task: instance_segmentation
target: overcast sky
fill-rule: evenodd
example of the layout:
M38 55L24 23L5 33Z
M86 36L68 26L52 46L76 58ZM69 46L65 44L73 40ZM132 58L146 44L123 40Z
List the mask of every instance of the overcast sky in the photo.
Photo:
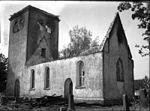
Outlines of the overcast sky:
M14 2L8 1L0 1L0 20L1 28L0 26L1 31L0 33L1 37L0 42L0 52L1 52L6 55L7 58L8 54L8 50L9 32L9 20L8 20L13 13L15 13L28 5L31 5L36 7L53 14L58 15L60 16L59 31L59 50L60 50L64 47L70 42L69 35L69 30L73 28L73 27L77 25L80 27L85 27L92 32L93 38L94 39L98 35L101 42L103 38L104 38L111 22L112 22L117 11L117 7L119 3L120 2L85 2L77 1L79 2L55 1L12 1ZM120 14L120 15L123 26L133 58L134 62L134 78L137 79L144 78L144 76L149 74L149 60L148 56L146 57L141 57L138 53L138 49L134 46L137 44L145 44L147 43L143 41L142 34L143 30L137 28L138 21L133 21L131 18L131 13L130 11L126 11L118 14Z

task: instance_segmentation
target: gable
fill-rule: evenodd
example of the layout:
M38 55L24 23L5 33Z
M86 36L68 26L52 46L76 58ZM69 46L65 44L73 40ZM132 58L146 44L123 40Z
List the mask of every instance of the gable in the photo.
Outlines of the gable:
M110 41L111 37L114 37L112 35L116 29L116 34L118 42L118 44L124 44L126 47L128 51L128 55L130 55L127 57L132 58L131 52L128 44L127 39L125 35L123 27L121 21L119 14L120 13L116 13L116 15L112 23L111 23L106 35L102 42L100 46L100 50L102 51L106 51L106 53L109 49L108 50L109 46L108 48L109 43L109 39Z

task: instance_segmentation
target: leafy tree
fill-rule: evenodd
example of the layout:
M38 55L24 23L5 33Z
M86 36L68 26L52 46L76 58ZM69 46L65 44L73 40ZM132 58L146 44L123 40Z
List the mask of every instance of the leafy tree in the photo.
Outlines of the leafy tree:
M1 52L0 54L0 92L4 91L6 87L6 80L7 76L8 64L8 58L6 58Z
M91 48L94 47L98 47L99 45L99 36L97 36L91 43Z
M150 87L150 80L146 75L142 81L142 85L143 83L144 88L149 89Z
M150 53L147 53L142 50L145 49L149 49L150 51L150 44L149 46L150 42L150 2L145 3L139 2L133 2L131 3L127 2L123 2L119 4L118 9L121 12L125 10L130 10L134 13L132 13L132 18L133 20L136 19L139 21L138 27L139 29L143 29L146 31L141 35L145 38L142 38L147 41L148 41L148 45L136 45L137 48L138 46L139 50L139 54L141 54L143 56L150 55Z
M75 56L79 56L80 54L81 53L87 50L92 47L98 46L98 37L94 40L92 42L91 36L92 38L92 34L91 31L88 30L84 27L78 28L80 27L76 26L74 27L73 28L73 29L69 31L70 39L71 41L66 48L63 49L60 53L62 58L72 57Z

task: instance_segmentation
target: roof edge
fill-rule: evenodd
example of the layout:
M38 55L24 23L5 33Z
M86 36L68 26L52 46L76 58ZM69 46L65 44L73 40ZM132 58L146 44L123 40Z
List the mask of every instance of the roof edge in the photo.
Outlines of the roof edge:
M100 50L103 51L104 50L104 46L107 40L110 36L111 30L112 30L116 20L119 19L119 20L121 24L122 30L123 28L123 33L125 37L127 46L129 53L129 54L131 57L132 58L131 50L130 50L128 42L126 36L123 26L121 20L120 16L118 11L117 11L115 16L109 27L105 37L104 38L100 45Z
M117 11L116 14L114 17L113 21L111 22L109 27L107 31L105 36L100 45L100 50L103 51L104 50L104 46L107 40L110 36L110 34L114 25L115 21L117 17L118 15L119 17L119 13Z
M48 16L52 17L58 20L59 21L60 21L59 16L57 16L53 14L49 13L38 8L34 7L30 5L27 6L19 11L15 13L12 15L11 16L9 19L10 21L22 14L26 12L27 11L31 10L35 10L43 13Z

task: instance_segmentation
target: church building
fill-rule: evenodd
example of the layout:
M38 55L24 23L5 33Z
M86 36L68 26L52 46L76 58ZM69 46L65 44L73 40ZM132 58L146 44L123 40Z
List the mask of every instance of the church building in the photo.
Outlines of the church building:
M45 95L51 96L54 95L61 96L65 97L67 95L66 91L67 87L67 81L72 81L73 85L73 90L74 100L84 102L105 103L113 101L121 100L124 93L128 95L129 98L132 98L134 94L133 87L134 89L133 79L133 67L134 69L132 57L130 50L120 18L119 13L117 13L107 32L107 33L99 47L96 49L90 49L84 52L80 56L69 58L59 59L58 49L59 31L59 21L60 23L59 17L39 9L32 6L28 6L14 14L10 18L10 25L9 48L8 58L9 64L7 82L7 95L10 96L28 97L37 98L41 97Z

